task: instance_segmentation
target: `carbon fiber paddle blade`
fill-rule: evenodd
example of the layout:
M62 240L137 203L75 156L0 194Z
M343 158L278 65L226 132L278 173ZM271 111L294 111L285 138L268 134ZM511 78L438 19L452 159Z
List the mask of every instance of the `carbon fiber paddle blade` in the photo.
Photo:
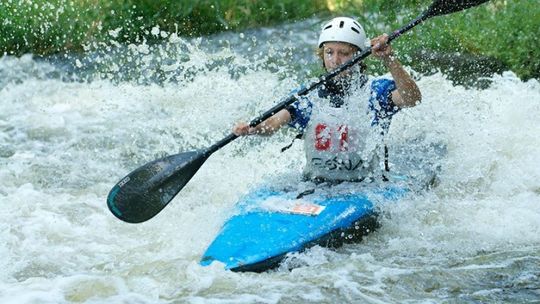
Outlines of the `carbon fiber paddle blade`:
M427 11L428 16L436 16L448 14L466 9L472 7L479 5L490 0L435 0L432 4Z
M111 190L107 199L107 203L110 211L118 218L123 221L131 223L139 223L150 219L160 212L190 180L207 158L202 151L192 151L165 157L148 163L132 172L117 183Z

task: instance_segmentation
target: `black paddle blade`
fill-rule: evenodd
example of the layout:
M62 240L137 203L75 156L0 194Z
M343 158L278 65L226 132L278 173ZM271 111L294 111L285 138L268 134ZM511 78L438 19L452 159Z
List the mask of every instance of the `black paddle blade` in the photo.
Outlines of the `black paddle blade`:
M161 211L189 181L198 170L208 157L201 151L192 151L169 156L150 162L135 170L125 177L112 188L107 199L107 203L110 211L118 218L123 221L131 223L139 223L147 220L153 217Z
M448 14L466 9L475 6L479 5L490 0L435 0L432 4L428 9L426 13L430 17Z

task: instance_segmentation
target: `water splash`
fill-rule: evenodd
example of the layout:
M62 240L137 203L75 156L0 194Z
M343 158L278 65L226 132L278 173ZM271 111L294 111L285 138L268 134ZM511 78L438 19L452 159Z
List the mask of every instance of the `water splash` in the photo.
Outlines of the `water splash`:
M393 150L391 161L395 169L412 173L437 172L433 188L385 209L382 228L362 242L337 251L315 248L300 256L300 269L260 274L238 274L224 271L217 265L207 268L198 267L198 258L220 227L234 202L253 187L278 176L295 180L304 162L300 144L281 154L278 150L289 142L292 133L285 131L271 138L240 139L212 156L178 197L158 217L138 226L119 222L106 210L105 197L112 185L134 167L160 156L205 146L228 134L234 121L251 118L297 87L305 76L295 77L297 67L280 68L271 56L255 58L237 52L230 42L211 50L203 39L191 41L175 38L168 44L122 46L110 53L93 52L64 61L7 57L0 58L0 188L2 247L0 302L171 302L243 302L353 301L390 302L406 299L417 301L428 298L473 301L528 301L538 291L540 234L540 171L537 167L540 143L537 118L540 113L540 84L535 80L523 82L510 72L492 78L493 84L485 90L455 86L441 74L422 77L418 83L424 95L423 104L396 115L388 141ZM262 39L250 40L249 32L242 39L255 48ZM286 50L269 48L269 53L287 54Z

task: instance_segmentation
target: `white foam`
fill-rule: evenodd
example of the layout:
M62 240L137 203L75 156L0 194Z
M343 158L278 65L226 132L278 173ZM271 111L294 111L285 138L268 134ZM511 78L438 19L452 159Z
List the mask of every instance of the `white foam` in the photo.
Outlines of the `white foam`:
M303 164L301 145L297 144L285 153L278 152L292 137L285 132L268 139L239 139L212 156L183 191L155 218L143 224L133 225L120 222L107 211L105 198L112 185L132 169L159 156L207 146L227 135L235 120L252 118L299 84L291 80L282 80L274 73L258 67L232 78L226 69L207 70L193 77L193 81L155 85L97 80L90 82L65 82L45 77L24 75L24 71L39 69L40 64L27 57L20 59L2 58L1 67L18 66L22 71L10 73L12 81L0 89L0 190L1 268L0 303L125 302L155 303L166 302L236 303L294 301L392 301L402 295L398 292L386 294L403 277L418 275L419 270L435 263L444 268L456 260L473 257L479 252L505 252L520 248L534 257L540 245L540 168L538 164L540 133L540 86L537 80L522 82L511 73L494 77L491 88L480 90L454 86L441 74L421 78L419 82L424 97L423 104L396 115L389 144L406 146L409 140L422 136L425 144L442 143L448 151L440 161L439 186L430 191L389 206L383 212L383 227L359 245L350 246L339 253L322 249L306 255L306 266L295 272L279 271L260 275L231 273L216 266L204 268L197 265L200 256L227 217L234 202L252 187L277 176L297 176ZM195 49L187 65L200 68L211 55ZM240 56L234 64L249 64ZM405 153L418 153L413 146Z

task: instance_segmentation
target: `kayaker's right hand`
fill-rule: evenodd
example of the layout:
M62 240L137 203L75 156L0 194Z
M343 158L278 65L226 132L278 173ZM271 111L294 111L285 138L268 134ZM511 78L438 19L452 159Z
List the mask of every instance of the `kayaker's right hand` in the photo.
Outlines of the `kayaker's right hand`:
M250 125L244 122L239 122L234 126L232 131L235 135L239 136L243 136L255 134L256 132L255 128L248 126Z

